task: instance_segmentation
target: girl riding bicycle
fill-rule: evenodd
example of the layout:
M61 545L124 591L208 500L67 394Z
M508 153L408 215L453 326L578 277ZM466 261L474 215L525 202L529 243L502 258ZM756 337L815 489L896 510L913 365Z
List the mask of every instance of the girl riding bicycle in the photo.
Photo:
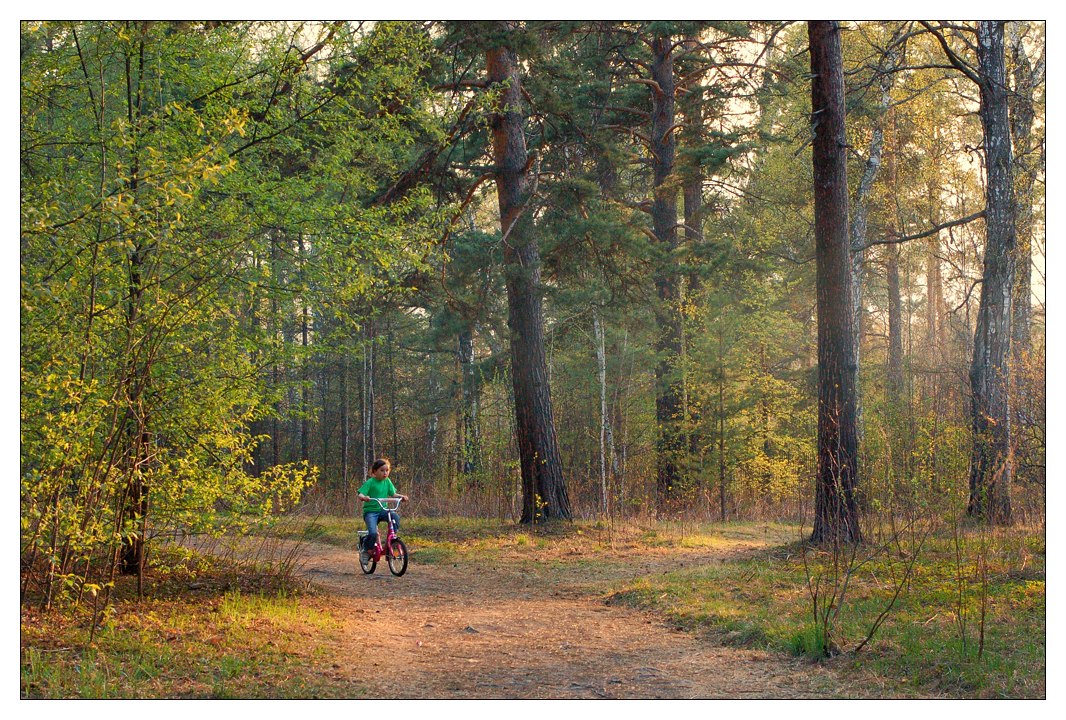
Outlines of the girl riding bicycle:
M383 458L375 461L370 468L370 475L357 492L357 498L363 502L363 516L368 532L360 549L360 553L365 561L369 549L374 547L378 539L377 527L379 520L387 520L388 512L377 499L398 498L402 501L407 501L408 497L398 492L389 477L391 466L389 459ZM393 511L396 532L398 532L400 519L398 512Z

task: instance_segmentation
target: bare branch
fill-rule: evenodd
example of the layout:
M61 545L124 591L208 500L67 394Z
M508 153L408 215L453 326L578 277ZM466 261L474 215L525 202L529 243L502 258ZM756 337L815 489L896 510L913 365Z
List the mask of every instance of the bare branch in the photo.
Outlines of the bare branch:
M951 49L945 37L938 29L933 27L928 21L919 21L938 41L952 65L978 85L982 84L981 80L974 68Z
M961 225L963 225L985 216L985 209L981 211L959 219L943 223L920 233L905 236L888 238L881 240L868 241L863 247L864 249L876 245L897 244L927 237L938 233L942 230Z

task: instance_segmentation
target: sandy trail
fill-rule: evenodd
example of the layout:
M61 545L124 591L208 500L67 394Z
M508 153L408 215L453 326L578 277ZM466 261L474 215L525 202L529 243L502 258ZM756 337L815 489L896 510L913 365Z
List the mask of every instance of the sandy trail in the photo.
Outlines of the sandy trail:
M577 570L525 569L476 565L470 560L440 565L419 564L415 547L408 574L396 579L382 561L373 575L363 575L352 551L315 543L303 543L301 574L328 594L324 601L345 622L332 639L337 657L332 670L339 676L359 679L370 686L370 697L391 698L820 698L841 696L841 685L831 669L804 660L761 651L733 647L671 628L651 613L606 604L601 591ZM726 554L704 551L685 555L684 563L716 562ZM625 566L631 577L665 568L647 561L642 566Z

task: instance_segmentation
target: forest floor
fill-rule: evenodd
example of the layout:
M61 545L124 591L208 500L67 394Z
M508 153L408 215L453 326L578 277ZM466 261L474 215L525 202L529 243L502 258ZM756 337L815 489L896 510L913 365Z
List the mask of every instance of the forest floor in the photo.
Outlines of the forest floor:
M841 681L830 665L798 657L729 645L713 635L695 634L670 626L660 615L611 603L609 591L621 582L693 566L721 563L760 546L642 548L629 545L617 550L597 544L594 553L583 553L583 539L574 535L574 546L558 545L542 557L530 557L527 547L512 553L468 553L430 564L419 563L416 547L406 576L392 577L383 561L372 575L363 575L352 550L315 542L300 542L300 574L317 587L340 626L314 641L328 645L323 655L333 657L332 672L337 681L369 686L365 698L807 698L883 696L884 687L866 691Z
M530 528L499 520L417 515L404 521L403 535L412 553L407 575L394 578L382 562L373 575L362 574L352 545L361 522L351 517L299 514L266 523L250 536L215 539L197 535L158 547L139 600L136 577L120 577L94 634L90 600L42 612L39 597L28 597L21 607L22 698L348 698L413 699L758 698L1044 698L1046 674L1045 542L1042 528L1017 528L993 533L977 528L904 539L888 554L866 546L831 636L845 651L830 658L820 657L811 632L811 572L824 594L833 555L804 549L799 525L768 522L705 524L686 522L558 523ZM892 611L872 642L859 653L856 646L885 616L886 606Z

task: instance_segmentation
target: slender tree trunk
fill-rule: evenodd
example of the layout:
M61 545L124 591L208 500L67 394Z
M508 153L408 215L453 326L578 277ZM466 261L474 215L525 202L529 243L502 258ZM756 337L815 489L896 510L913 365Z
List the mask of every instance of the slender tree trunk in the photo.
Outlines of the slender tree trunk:
M516 427L523 487L522 523L534 523L543 518L570 518L572 514L556 438L545 354L540 279L540 259L534 231L531 203L534 195L529 171L532 161L527 155L521 110L523 99L519 67L514 51L508 47L495 47L487 51L486 63L490 87L500 91L495 110L490 120L503 245L511 341L512 380L515 398ZM508 26L501 24L500 29L506 31Z
M888 302L888 326L889 344L887 358L887 396L890 406L897 409L901 407L904 384L903 372L902 301L899 266L901 249L898 244L885 245L885 258ZM896 224L899 214L898 159L900 146L898 133L892 132L893 146L886 158L888 181L893 201L893 211L887 229L890 236L896 235L898 231ZM899 443L892 442L893 454ZM895 119L893 115L893 129L895 129Z
M365 345L365 328L363 332L364 340L364 345L362 355L362 365L359 376L360 419L361 445L361 477L366 473L369 468L368 427L367 418L368 409L367 400L367 351Z
M1009 523L1011 519L1010 487L1012 475L1012 463L1009 365L1016 250L1016 235L1013 200L1012 157L1008 114L1002 21L980 21L977 26L981 111L987 173L986 196L986 241L983 277L971 369L973 449L970 470L969 514L996 523Z
M689 316L688 308L694 306L702 288L702 278L698 265L703 238L703 171L697 161L685 168L682 190L685 236L690 267L684 291L686 312L685 317ZM693 458L700 457L702 442L699 431L700 423L699 410L689 401L688 360L687 338L682 334L683 354L687 357L684 366L685 409L684 417L688 435L687 450ZM692 146L698 146L704 143L703 125L704 121L702 93L697 89L691 93L693 101L684 103L683 112L686 130L682 137ZM689 38L690 43L696 44L697 38Z
M387 359L389 370L390 410L391 438L390 454L394 464L402 461L399 450L398 427L398 415L395 368L393 355L394 341L391 316L387 323Z
M903 370L902 313L899 264L900 256L900 248L898 244L886 245L886 269L888 290L889 340L887 383L889 400L893 406L900 407L904 385Z
M926 342L929 366L933 367L939 355L940 324L941 320L939 310L940 291L939 262L937 255L939 244L939 238L934 236L927 241L926 270L926 295L927 299Z
M724 523L727 517L726 494L726 471L727 467L725 455L725 406L724 401L725 379L725 351L724 334L720 328L718 334L718 406L717 410L718 432L719 496L720 508L720 519Z
M480 470L482 466L479 407L479 393L474 363L472 328L465 323L458 336L457 356L461 372L462 403L461 408L462 426L461 473L468 474Z
M363 407L364 413L363 422L364 444L364 472L368 471L370 465L377 457L375 378L375 353L376 337L373 319L367 319L365 331L363 392L364 398Z
M310 457L309 437L310 433L310 395L311 391L310 374L310 366L308 350L310 342L310 310L305 299L301 299L301 346L303 350L301 361L301 423L300 427L301 445L301 460L309 461ZM306 247L302 234L298 241L301 276L304 272Z
M812 542L861 542L856 491L858 485L855 388L856 376L850 249L848 234L848 192L846 166L845 112L840 30L836 21L812 21L808 23L812 80L812 121L814 125L813 156L817 282L819 385L818 435L818 474Z
M600 473L601 497L602 501L601 508L605 518L610 516L608 484L608 443L612 433L611 423L608 411L606 380L606 357L604 332L598 308L593 305L593 325L596 347L597 374L600 393L599 467Z
M123 535L121 554L121 572L138 575L138 596L142 593L149 492L143 475L148 459L148 416L144 401L151 375L150 351L145 343L142 312L145 288L150 283L148 261L154 244L148 238L135 238L128 259L128 294L126 320L127 341L125 390L129 433L127 456L127 486L125 490L125 506L119 515L134 524L133 534ZM131 57L127 56L125 65L127 88L127 120L131 128L137 128L143 114L141 83L144 76L144 38L137 45L137 67L135 72ZM135 132L130 175L128 182L130 195L136 199L140 186L139 137Z
M886 52L878 61L880 96L878 106L878 118L874 127L866 161L855 199L855 209L850 228L851 258L851 302L854 319L853 345L856 368L861 367L861 348L865 313L863 309L864 274L868 228L868 203L870 193L881 166L884 147L884 123L891 104L891 93L897 74L892 70L899 65L903 56L903 48L898 41L905 26L901 24L889 41ZM862 393L861 384L856 377L856 423L857 443L861 448L864 429Z
M658 257L654 272L654 282L657 292L656 319L659 331L655 346L658 357L655 373L656 381L656 417L658 428L656 465L657 473L656 491L659 498L667 498L681 482L680 462L684 447L684 438L676 363L682 352L678 276L674 255L677 244L677 187L670 176L674 172L675 150L675 82L673 66L672 41L669 36L656 36L652 42L653 58L651 68L652 91L651 148L653 172L653 198L651 212L654 233L658 246Z
M350 463L350 398L349 394L350 360L348 349L342 348L343 354L341 384L342 413L341 444L340 454L342 482L345 504L349 498L349 484L351 480Z
M274 413L271 419L271 467L275 467L280 464L280 416L282 412L282 401L279 397L274 406ZM276 286L270 293L270 320L271 342L275 341L279 332L281 324L278 297L278 290ZM276 232L271 232L271 265L270 270L277 283L281 277L280 268L280 257L279 238ZM271 386L275 393L281 385L280 363L275 352L271 362Z

